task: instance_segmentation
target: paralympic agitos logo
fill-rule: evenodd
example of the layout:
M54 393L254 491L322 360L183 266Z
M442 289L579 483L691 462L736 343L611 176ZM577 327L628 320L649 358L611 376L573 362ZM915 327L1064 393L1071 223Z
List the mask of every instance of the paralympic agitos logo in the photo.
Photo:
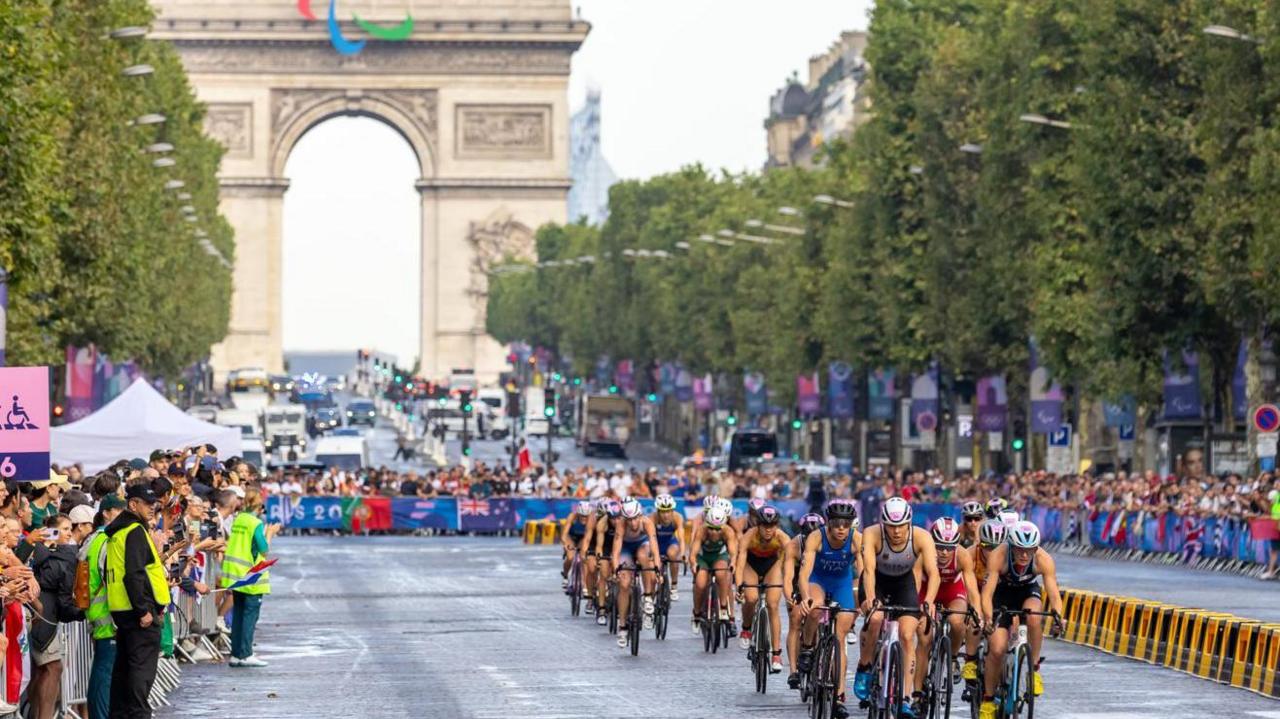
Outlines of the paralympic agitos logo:
M395 41L406 40L412 33L414 25L412 17L406 15L405 19L397 25L389 28L380 26L361 19L353 13L352 20L372 37L377 39ZM329 0L328 5L327 25L333 47L341 54L352 55L359 53L368 41L364 40L351 41L343 36L336 15L337 0ZM311 8L311 0L297 0L297 7L300 14L308 20L317 20Z

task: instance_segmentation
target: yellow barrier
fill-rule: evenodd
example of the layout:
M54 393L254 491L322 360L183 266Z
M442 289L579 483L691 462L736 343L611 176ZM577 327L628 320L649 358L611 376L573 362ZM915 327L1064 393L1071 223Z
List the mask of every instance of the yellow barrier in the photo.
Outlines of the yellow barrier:
M525 523L523 530L523 542L526 544L534 544L538 543L541 531L540 528L543 523L543 520L530 520Z
M561 522L554 520L527 520L522 531L523 543L528 544L555 544L560 540Z
M1065 640L1149 663L1167 666L1193 675L1253 691L1272 698L1280 698L1280 684L1277 680L1277 668L1280 664L1280 626L1211 611L1174 606L1136 598L1106 595L1083 590L1063 589L1065 617L1068 624Z

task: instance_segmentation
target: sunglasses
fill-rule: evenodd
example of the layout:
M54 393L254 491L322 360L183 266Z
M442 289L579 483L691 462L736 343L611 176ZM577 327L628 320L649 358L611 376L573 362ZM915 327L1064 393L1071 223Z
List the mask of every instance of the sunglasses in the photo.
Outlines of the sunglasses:
M836 529L846 529L852 527L852 520L844 519L837 519L827 521L827 526Z
M983 521L984 517L982 516L970 516L968 517L964 517L964 522L979 522Z

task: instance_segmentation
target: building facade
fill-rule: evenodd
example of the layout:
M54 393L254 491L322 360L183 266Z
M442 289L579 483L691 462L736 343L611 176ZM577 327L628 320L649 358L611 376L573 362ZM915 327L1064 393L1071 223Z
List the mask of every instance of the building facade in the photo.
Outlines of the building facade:
M825 143L851 133L870 116L870 102L868 94L869 67L863 56L867 42L867 33L860 31L844 31L825 53L810 57L807 82L802 83L796 74L770 98L768 118L763 122L767 132L768 154L766 168L814 165Z
M585 105L570 118L570 176L572 184L568 193L568 218L571 223L585 218L586 223L599 226L608 216L608 190L618 179L601 151L601 95L599 89L588 90Z

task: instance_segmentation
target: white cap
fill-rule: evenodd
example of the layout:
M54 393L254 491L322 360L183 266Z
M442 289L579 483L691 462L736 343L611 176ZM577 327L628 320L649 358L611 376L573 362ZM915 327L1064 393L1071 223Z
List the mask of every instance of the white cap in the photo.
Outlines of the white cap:
M92 507L88 505L78 505L69 511L69 517L72 525L85 524L93 524L96 513Z
M227 488L234 494L241 499L245 498L245 493L242 487L238 485L232 485Z

